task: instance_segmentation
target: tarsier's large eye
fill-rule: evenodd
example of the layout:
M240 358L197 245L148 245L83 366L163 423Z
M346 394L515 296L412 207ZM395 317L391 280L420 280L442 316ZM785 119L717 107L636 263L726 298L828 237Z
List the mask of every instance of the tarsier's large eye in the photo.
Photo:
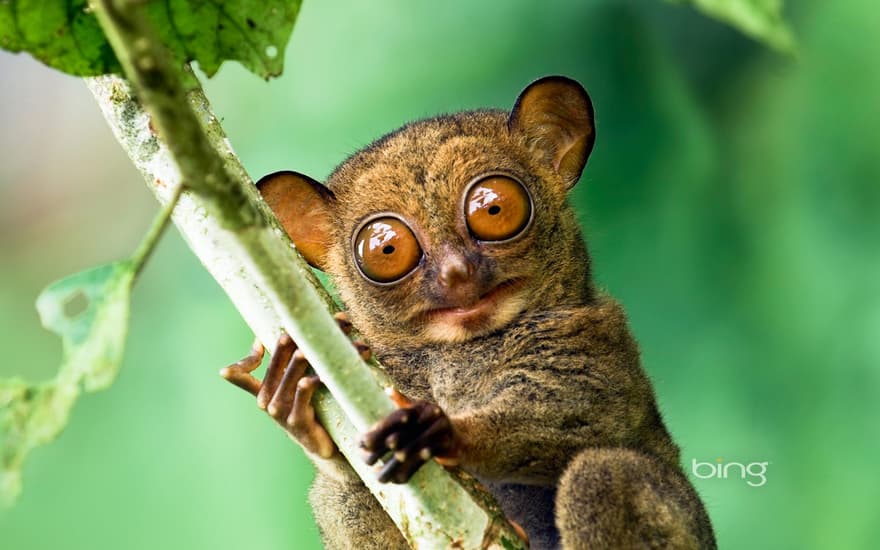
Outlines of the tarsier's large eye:
M392 283L409 274L418 264L422 256L422 250L417 239L411 230L402 220L389 216L374 219L365 224L356 235L354 242L354 253L357 264L362 274L370 280L380 283Z
M532 211L531 198L523 185L510 177L495 175L478 181L470 187L465 198L465 211L468 228L475 238L485 241L501 241L510 239L521 233L529 223Z

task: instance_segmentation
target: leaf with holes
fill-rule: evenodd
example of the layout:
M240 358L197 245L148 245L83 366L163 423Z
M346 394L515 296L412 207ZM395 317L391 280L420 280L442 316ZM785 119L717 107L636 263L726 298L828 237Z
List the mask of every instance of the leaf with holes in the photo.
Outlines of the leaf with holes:
M180 61L196 61L209 77L215 74L224 60L237 60L252 72L264 78L280 75L283 68L283 56L302 0L268 0L260 3L243 0L168 0L164 2L149 2L147 10L164 43ZM120 66L96 19L89 9L87 0L0 0L0 47L13 52L26 51L47 65L76 76L91 76L120 71Z
M121 362L128 322L130 293L134 276L132 263L125 261L105 265L73 275L52 284L37 298L37 308L44 326L62 337L63 358L61 367L53 380L37 384L28 384L18 379L0 381L0 503L10 504L20 492L22 463L32 449L55 438L67 422L71 408L82 390L94 391L106 388L114 380Z
M745 34L750 36L783 53L794 53L796 49L794 37L782 14L783 4L782 0L669 0L675 3L688 4L710 17L720 20L736 28Z

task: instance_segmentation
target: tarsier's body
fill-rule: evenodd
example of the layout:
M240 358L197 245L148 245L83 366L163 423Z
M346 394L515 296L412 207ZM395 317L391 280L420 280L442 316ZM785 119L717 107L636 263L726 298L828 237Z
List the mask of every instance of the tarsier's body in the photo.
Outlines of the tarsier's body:
M678 452L659 415L650 383L640 366L638 350L619 305L593 288L587 251L565 193L577 182L594 140L592 107L584 90L571 80L553 76L530 85L520 96L512 112L478 110L409 124L348 159L328 179L328 193L306 177L288 172L268 177L260 189L308 260L331 274L354 324L370 343L401 392L416 403L409 419L389 418L364 438L372 460L416 442L384 476L402 482L429 456L447 457L486 483L510 518L524 528L533 548L715 548L711 525L700 500L680 469ZM398 531L345 462L329 448L319 427L300 428L297 436L316 431L323 444L303 443L318 455L319 474L310 496L326 546L333 548L383 549L407 547Z

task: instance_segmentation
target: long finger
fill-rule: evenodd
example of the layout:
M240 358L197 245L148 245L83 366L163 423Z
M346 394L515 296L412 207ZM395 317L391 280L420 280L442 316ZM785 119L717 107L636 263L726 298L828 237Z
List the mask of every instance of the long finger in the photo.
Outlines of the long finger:
M393 452L397 452L408 447L421 436L426 426L413 421L410 421L405 424L400 424L396 426L397 429L386 436L371 448L364 447L363 441L361 447L370 452L364 459L368 465L372 465L380 459L384 459L386 455Z
M361 446L368 451L379 451L386 446L384 440L393 433L400 431L406 427L413 421L414 412L409 409L397 409L391 413L382 420L373 425L370 431L366 433L363 437Z
M400 461L394 456L384 465L378 476L378 480L382 483L390 482L399 484L406 483L424 462L416 455L410 457L405 461Z
M288 364L296 348L296 345L287 333L282 333L276 345L276 349L272 356L263 379L262 387L257 397L257 406L265 411L269 402L274 394Z
M286 419L291 412L297 385L309 364L300 350L296 350L293 354L285 370L278 386L270 402L267 407L267 412L273 417L280 420Z
M253 377L250 373L258 367L262 361L264 353L264 348L258 339L253 342L251 353L237 362L227 366L220 370L220 376L235 385L254 395L258 393L261 385L260 381Z
M394 456L401 462L405 462L414 455L418 455L421 461L427 461L433 456L444 453L452 443L451 431L451 427L446 417L440 417L416 438L404 448L394 452Z
M261 382L257 379L247 372L243 372L234 368L233 365L220 370L220 374L222 377L234 385L246 391L255 396L259 393L261 386Z
M318 376L300 378L296 386L293 409L287 423L300 424L296 429L304 429L306 433L306 439L310 444L310 450L323 458L329 458L334 454L336 447L329 435L324 428L315 418L315 413L311 401L315 391L321 385Z

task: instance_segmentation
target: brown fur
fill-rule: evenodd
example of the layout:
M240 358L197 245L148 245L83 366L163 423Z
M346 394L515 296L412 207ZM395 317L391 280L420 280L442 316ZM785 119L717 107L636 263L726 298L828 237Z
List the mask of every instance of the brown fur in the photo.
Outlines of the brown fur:
M588 255L566 193L576 180L593 144L592 109L581 87L566 79L552 79L526 89L512 116L502 111L465 112L412 123L348 158L326 182L334 197L328 202L333 217L325 255L318 260L332 276L354 324L367 337L402 392L412 398L437 402L450 417L461 444L461 466L487 483L510 517L524 526L536 548L606 548L715 548L714 536L705 509L679 466L679 452L661 420L650 383L640 365L638 350L620 305L593 289ZM403 544L387 517L354 477L332 479L322 473L311 494L316 515L328 547L393 548ZM521 238L496 245L471 239L464 221L462 194L474 177L498 172L516 176L529 190L534 200L534 222ZM437 282L437 267L451 254L475 265L473 286L481 293L512 277L526 281L524 289L504 313L474 331L429 331L423 313L428 308L446 306L449 299ZM376 286L359 275L352 256L352 234L363 220L379 212L394 212L407 221L426 253L413 275L393 286Z

